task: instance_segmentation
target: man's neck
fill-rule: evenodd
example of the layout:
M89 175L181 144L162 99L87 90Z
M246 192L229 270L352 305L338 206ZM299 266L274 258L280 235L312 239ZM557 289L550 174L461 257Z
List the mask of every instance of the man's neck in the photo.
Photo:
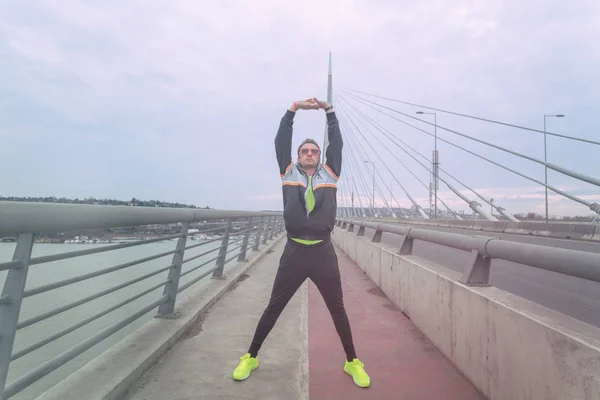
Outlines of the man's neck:
M300 166L309 176L313 176L316 171L317 171L317 167L305 167L301 165Z
M298 163L298 166L310 176L311 176L316 172L317 166L305 166L300 163Z
M310 177L311 176L316 172L316 167L309 167L307 168L303 168L307 173Z

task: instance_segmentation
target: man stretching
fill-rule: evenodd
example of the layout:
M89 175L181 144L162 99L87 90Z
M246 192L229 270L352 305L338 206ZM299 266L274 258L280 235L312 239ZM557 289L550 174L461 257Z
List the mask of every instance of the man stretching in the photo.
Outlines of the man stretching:
M249 349L233 373L234 380L246 380L259 364L256 354L287 304L304 281L309 278L314 282L322 296L332 317L337 332L341 340L347 358L343 370L353 377L355 384L361 387L370 387L370 379L364 369L364 365L356 356L349 321L345 310L338 261L330 236L336 219L337 204L336 200L337 184L341 171L343 142L335 112L327 102L315 98L293 103L281 120L275 143L276 153L283 185L284 217L288 239L281 257L269 302L259 322ZM325 109L327 119L329 144L326 150L326 164L320 164L320 148L313 139L305 139L297 150L297 163L293 164L291 156L293 120L297 110L312 110Z

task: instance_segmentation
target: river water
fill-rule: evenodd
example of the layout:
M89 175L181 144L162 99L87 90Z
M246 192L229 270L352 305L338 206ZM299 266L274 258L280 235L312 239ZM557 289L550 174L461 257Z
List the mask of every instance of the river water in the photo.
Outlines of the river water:
M177 240L148 244L107 252L31 266L26 285L28 289L51 283L175 249ZM24 299L19 321L38 315L167 266L171 264L173 255L168 255L157 259ZM166 280L168 270L157 275L17 331L13 353L83 320ZM8 382L15 379L109 326L125 318L161 296L163 291L161 287L146 295L12 362L10 366ZM35 398L151 319L157 313L155 309L77 357L11 398L17 400L29 400ZM35 243L32 257L41 256L104 246L100 244L49 244ZM17 243L0 243L0 262L10 261ZM182 301L205 285L210 279L210 275L178 295L177 302ZM220 240L186 251L185 258L219 247ZM218 250L183 265L183 272L217 256ZM180 279L181 286L214 266L212 262ZM7 272L3 270L0 274L0 282L4 285ZM200 243L188 239L187 245Z

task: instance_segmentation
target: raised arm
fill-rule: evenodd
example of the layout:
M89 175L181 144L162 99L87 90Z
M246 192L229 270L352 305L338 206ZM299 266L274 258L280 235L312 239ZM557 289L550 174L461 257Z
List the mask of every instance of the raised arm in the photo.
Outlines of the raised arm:
M328 129L328 146L325 150L326 162L326 166L330 168L337 179L341 175L343 141L337 118L333 107L326 101L320 101L316 99L314 100L319 104L319 108L326 110L326 114Z
M318 104L312 99L300 101L294 102L282 117L277 134L275 138L275 145L276 155L281 175L284 175L287 169L292 162L291 152L293 128L293 121L296 111L302 109L306 110L319 108Z

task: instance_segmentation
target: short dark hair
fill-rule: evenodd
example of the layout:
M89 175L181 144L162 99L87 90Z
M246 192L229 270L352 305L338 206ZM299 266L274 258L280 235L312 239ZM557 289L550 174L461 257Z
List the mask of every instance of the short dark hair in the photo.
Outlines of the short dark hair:
M315 145L319 150L320 152L320 148L318 144L315 140L308 138L307 138L299 145L297 153L298 153L298 156L300 156L300 151L302 147L306 144L310 143Z

